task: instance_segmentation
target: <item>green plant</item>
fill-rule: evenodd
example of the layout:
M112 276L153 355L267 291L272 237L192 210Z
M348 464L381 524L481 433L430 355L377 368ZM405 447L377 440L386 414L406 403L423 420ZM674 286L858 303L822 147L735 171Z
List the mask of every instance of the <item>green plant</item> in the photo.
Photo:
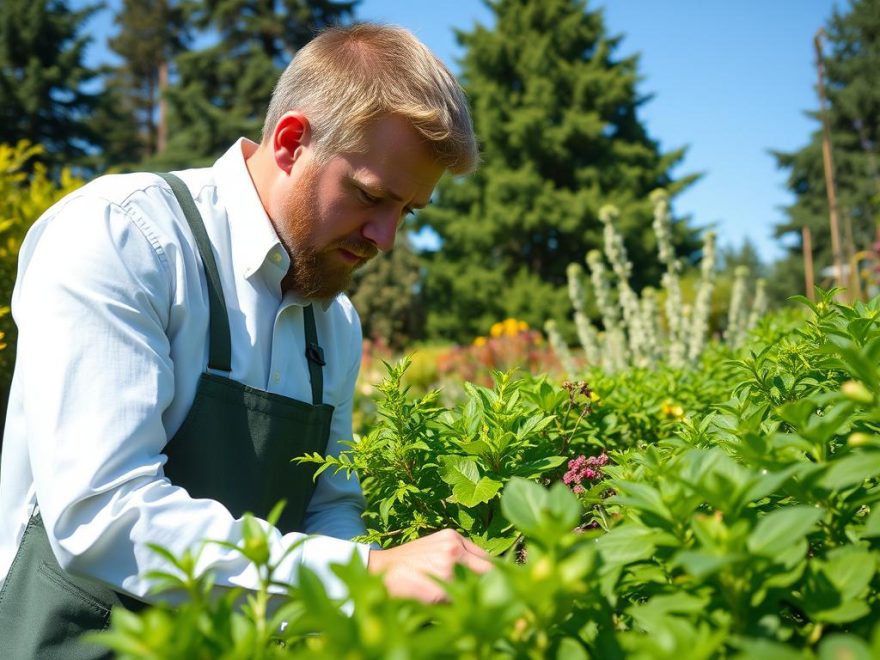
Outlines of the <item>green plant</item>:
M400 381L407 361L392 367L382 388L381 423L339 459L304 458L324 469L358 470L368 497L370 538L387 545L444 526L456 526L499 555L495 570L480 576L460 570L447 585L449 604L429 605L388 598L381 580L356 562L335 569L350 590L348 604L332 601L314 576L304 571L295 586L277 586L287 628L259 638L252 630L270 630L267 608L252 607L233 612L231 601L193 598L177 616L115 613L112 634L147 639L146 619L152 616L165 627L155 637L189 639L187 650L161 657L272 657L264 648L243 650L236 640L248 638L285 657L409 657L795 658L878 657L880 644L880 299L847 307L834 301L834 292L821 292L808 317L774 316L757 325L749 350L711 349L702 355L706 369L634 370L558 387L545 380L498 374L494 389L467 386L467 399L453 410L438 406L436 393L410 399ZM139 648L128 657L153 657Z
M628 367L652 367L662 361L674 368L696 365L706 347L715 279L715 237L712 231L704 235L700 276L692 306L683 301L681 276L682 264L675 256L671 240L672 233L667 193L660 188L651 194L654 211L653 228L658 247L659 261L666 267L662 277L665 315L661 316L656 291L646 286L638 296L630 285L632 268L623 239L616 227L619 222L619 212L611 204L602 208L599 215L604 227L604 250L613 275L609 274L598 250L592 250L586 256L594 298L605 330L601 333L594 327L586 312L586 296L581 280L583 272L580 264L570 264L567 270L569 296L574 310L575 325L587 364L602 367L606 372L619 371ZM747 305L746 288L749 271L745 266L738 268L730 303L725 340L732 348L742 345L747 333L765 313L767 304L764 280L756 281L757 293L751 306ZM552 345L570 377L578 372L574 359L558 334L555 322L550 320L544 324Z
M379 423L338 457L313 454L295 460L318 464L317 475L327 469L357 473L369 504L367 541L390 545L450 526L462 531L495 555L511 547L517 538L500 509L500 490L512 478L545 479L558 478L558 469L567 459L584 418L563 389L553 387L545 380L534 382L496 371L494 389L465 383L466 401L453 409L445 409L440 403L437 389L419 397L409 397L409 388L401 383L411 360L407 357L393 366L388 365L388 377L379 387L382 396L377 405Z

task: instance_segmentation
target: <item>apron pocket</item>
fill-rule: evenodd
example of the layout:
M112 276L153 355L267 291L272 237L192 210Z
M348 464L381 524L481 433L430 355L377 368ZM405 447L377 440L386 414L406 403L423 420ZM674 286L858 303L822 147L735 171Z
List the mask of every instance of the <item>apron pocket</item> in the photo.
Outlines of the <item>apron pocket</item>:
M94 660L113 657L108 649L79 640L79 636L87 632L104 630L109 626L110 608L84 589L84 581L64 573L44 560L38 567L37 574L38 585L35 591L39 595L36 601L30 601L30 610L27 614L27 626L32 629L27 636L34 640L39 640L39 646L32 650L34 658L63 658L73 660Z
M99 629L103 629L109 619L110 609L83 588L74 583L70 577L46 562L42 562L39 568L39 574L51 585L63 591L72 598L80 601L82 605L93 611L95 615L106 622ZM93 625L88 629L96 629Z

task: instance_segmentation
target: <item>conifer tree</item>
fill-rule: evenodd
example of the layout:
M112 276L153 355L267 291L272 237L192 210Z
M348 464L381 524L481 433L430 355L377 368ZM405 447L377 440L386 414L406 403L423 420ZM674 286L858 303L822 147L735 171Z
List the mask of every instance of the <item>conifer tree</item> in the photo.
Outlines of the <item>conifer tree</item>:
M847 221L850 225L855 252L867 249L875 239L876 226L880 219L880 0L853 0L845 11L835 9L825 31L824 51L825 84L842 246L847 242ZM780 277L771 278L771 286L785 287L787 295L803 292L802 227L810 227L817 284L827 281L819 273L833 264L828 203L823 165L821 117L818 112L811 112L818 125L808 145L794 152L774 152L778 165L789 171L787 186L795 196L795 202L786 208L788 221L775 227L777 236L789 238L790 257L779 264L776 270Z
M164 165L190 165L210 162L241 135L257 140L275 80L296 50L310 40L315 30L349 17L357 1L315 0L203 0L195 16L196 24L217 34L219 40L207 47L182 54L176 61L179 80L168 89L170 120L168 150L155 161Z
M192 33L187 19L195 4L188 0L123 0L114 20L119 29L118 33L108 41L108 47L122 59L120 65L109 68L104 78L104 102L94 121L105 136L105 145L101 158L103 167L115 165L135 165L161 151L162 121L166 120L162 108L162 95L170 64L176 54L184 50L191 39Z
M90 38L80 33L83 23L98 9L95 4L73 12L66 0L3 0L0 4L0 143L15 144L23 138L44 148L40 159L51 165L77 163L88 152L100 144L100 137L90 126L87 119L98 103L98 93L87 91L84 87L97 73L84 65L84 50Z
M393 250L374 259L362 270L355 272L351 299L361 318L364 338L381 339L396 350L401 350L417 336L423 324L422 312L418 299L418 289L420 277L418 259L414 252L407 234L402 232L397 237Z
M636 111L647 99L636 92L638 56L617 59L613 56L620 38L607 36L601 12L588 10L586 0L498 0L490 4L496 19L494 28L480 27L456 35L466 50L461 66L461 78L471 100L476 131L481 142L482 164L475 176L442 181L434 204L419 214L419 223L439 234L441 249L424 257L428 272L423 289L429 333L465 341L504 317L524 318L532 327L542 327L547 318L561 318L569 308L566 290L566 267L573 262L582 263L588 250L602 246L602 227L597 215L600 207L611 202L621 210L619 231L624 234L632 260L637 266L632 284L636 288L659 279L649 193L660 186L675 194L695 177L673 181L668 171L684 156L681 149L663 154L640 122ZM688 232L682 222L676 222L675 233L679 246ZM693 239L686 239L683 250L697 248Z

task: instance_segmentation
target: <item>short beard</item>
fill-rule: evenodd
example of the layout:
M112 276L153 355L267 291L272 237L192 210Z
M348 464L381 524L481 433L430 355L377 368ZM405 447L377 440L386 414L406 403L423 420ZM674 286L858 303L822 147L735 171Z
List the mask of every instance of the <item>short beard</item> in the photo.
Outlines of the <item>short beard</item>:
M332 300L350 286L353 272L377 254L377 248L370 242L353 238L343 238L328 245L315 245L312 241L312 235L322 218L316 197L317 183L321 166L313 165L304 174L293 195L285 207L285 223L276 230L291 259L290 269L282 281L282 289L293 291L306 298L324 301ZM345 264L333 253L341 248L365 257L353 266Z

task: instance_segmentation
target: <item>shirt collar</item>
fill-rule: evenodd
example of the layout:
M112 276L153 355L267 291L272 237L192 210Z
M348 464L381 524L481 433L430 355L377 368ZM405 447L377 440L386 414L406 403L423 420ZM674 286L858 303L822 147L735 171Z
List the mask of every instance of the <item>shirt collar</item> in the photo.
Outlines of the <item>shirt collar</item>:
M280 287L280 282L290 267L290 259L279 238L271 221L264 208L248 171L245 158L257 148L257 144L245 138L240 138L213 164L213 173L217 186L217 194L227 213L234 260L246 280L259 273L269 282ZM285 302L301 306L316 302L326 311L334 301L314 301L288 291L283 298Z

